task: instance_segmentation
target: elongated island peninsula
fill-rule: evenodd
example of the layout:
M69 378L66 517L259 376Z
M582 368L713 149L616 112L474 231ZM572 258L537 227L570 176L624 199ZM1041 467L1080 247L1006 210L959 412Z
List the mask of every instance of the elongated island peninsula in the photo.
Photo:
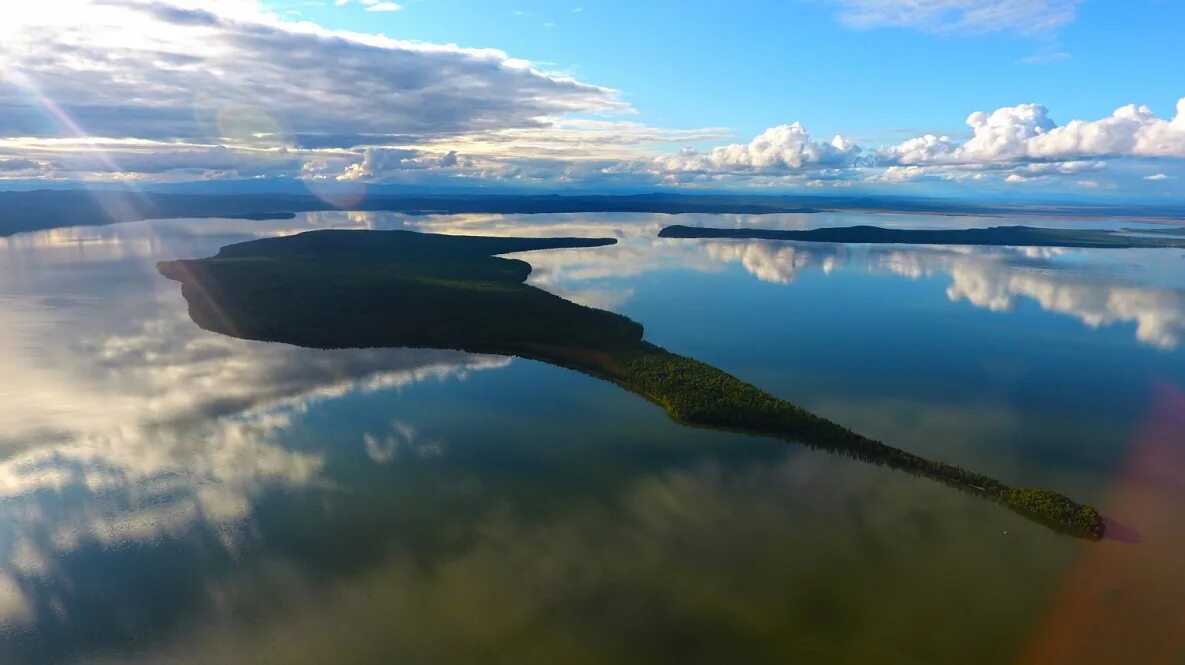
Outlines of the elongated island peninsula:
M675 422L772 437L824 449L929 478L994 501L1057 530L1090 540L1104 535L1104 521L1098 511L1054 491L1012 487L993 478L938 461L932 461L866 437L765 392L707 364L669 352L644 340L642 326L624 316L579 305L524 283L532 268L526 262L494 255L533 250L609 245L614 239L473 237L424 234L405 231L314 231L286 237L263 239L227 246L212 258L161 262L157 270L180 283L192 319L202 328L240 338L281 342L316 348L423 347L520 356L579 371L614 383L663 407Z

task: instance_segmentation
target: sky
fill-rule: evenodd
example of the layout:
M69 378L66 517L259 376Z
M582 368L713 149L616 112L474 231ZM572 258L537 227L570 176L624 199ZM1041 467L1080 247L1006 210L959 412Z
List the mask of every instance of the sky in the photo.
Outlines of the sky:
M68 182L141 184L210 181L303 182L311 188L356 188L388 183L430 187L511 187L547 191L716 191L1036 198L1056 196L1169 202L1185 200L1185 48L1178 34L1185 23L1185 3L1166 0L754 0L747 2L578 0L43 0L0 7L0 190L6 183Z

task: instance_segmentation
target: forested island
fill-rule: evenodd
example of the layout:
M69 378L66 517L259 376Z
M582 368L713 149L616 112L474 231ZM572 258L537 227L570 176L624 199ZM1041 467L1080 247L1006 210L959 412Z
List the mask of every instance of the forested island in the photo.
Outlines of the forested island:
M1148 228L1124 228L1120 230L1125 233L1151 234L1156 235L1179 236L1185 236L1185 227L1170 226L1172 227Z
M1096 229L1064 229L1018 226L1004 226L974 229L897 229L869 226L833 227L799 230L776 230L772 229L695 227L673 224L660 230L659 237L669 238L788 240L806 242L845 243L1053 247L1078 248L1185 248L1185 239L1144 235L1131 235L1130 228L1119 231Z
M579 305L524 283L532 268L526 262L494 255L531 250L609 245L614 239L544 238L507 238L433 235L402 231L314 231L292 236L268 238L227 246L212 258L161 262L158 271L181 284L191 317L201 328L236 337L320 348L421 347L521 356L604 378L661 406L677 422L772 437L824 449L915 474L988 498L1060 531L1093 540L1102 537L1105 525L1098 511L1054 491L1011 487L997 480L942 462L929 460L866 437L765 392L707 364L672 353L644 340L642 326L624 316Z

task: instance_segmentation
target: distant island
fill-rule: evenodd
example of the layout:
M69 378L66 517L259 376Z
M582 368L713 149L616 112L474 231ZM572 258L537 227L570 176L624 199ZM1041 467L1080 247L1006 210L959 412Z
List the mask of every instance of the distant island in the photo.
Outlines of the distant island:
M662 238L787 240L805 242L839 243L901 244L1007 246L1084 248L1185 248L1185 239L1147 235L1131 235L1131 228L1120 231L1093 229L1062 229L1021 226L1003 226L973 229L929 230L899 229L868 226L833 227L801 230L779 230L748 228L722 228L673 225L662 228L658 235ZM1171 228L1166 234L1175 234Z
M772 437L824 449L925 477L988 498L1055 529L1095 540L1104 534L1104 521L1096 510L1053 491L1010 487L990 477L921 457L868 438L767 393L707 364L668 351L643 340L643 326L621 315L582 306L524 283L532 269L527 262L493 255L532 250L610 245L614 239L473 237L424 234L405 231L315 231L292 236L262 239L226 246L213 258L159 262L158 272L181 283L191 318L202 328L235 337L319 348L421 347L518 356L572 369L612 382L661 406L676 422Z
M1161 228L1124 228L1120 230L1125 233L1152 234L1157 235L1180 236L1185 236L1185 227L1163 227Z

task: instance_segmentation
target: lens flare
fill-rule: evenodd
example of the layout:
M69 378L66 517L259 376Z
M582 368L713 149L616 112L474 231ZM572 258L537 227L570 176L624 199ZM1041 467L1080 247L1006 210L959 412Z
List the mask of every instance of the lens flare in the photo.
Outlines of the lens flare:
M1137 663L1149 665L1178 665L1185 661L1185 455L1185 392L1162 383L1151 401L1151 408L1130 449L1120 473L1111 482L1102 513L1120 520L1119 537L1083 546L1080 558L1065 576L1048 612L1018 662L1024 665L1065 665Z
M100 161L112 175L124 172L106 150L98 145L84 128L50 97L44 93L33 79L9 65L4 65L0 70L0 78L13 84L24 92L53 124L57 126L63 136L79 140L82 145L90 144L86 151ZM133 208L131 199L108 197L96 198L109 217L114 220L133 218L140 215ZM121 184L134 196L134 200L147 206L147 202L133 180L120 180Z

